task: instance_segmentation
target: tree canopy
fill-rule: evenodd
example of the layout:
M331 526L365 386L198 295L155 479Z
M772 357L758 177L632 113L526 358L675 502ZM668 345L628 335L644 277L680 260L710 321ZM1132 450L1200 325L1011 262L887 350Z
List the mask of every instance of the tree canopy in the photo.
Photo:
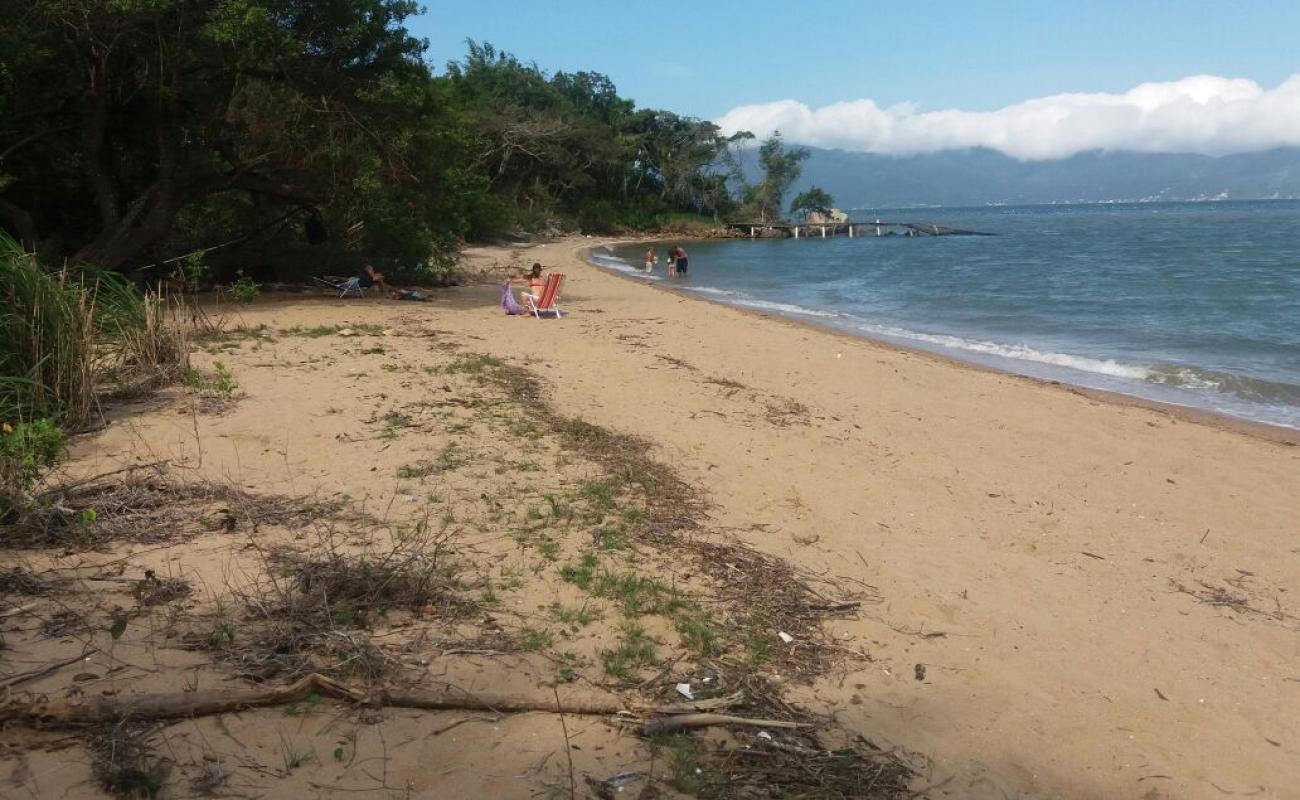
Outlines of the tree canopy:
M810 154L806 147L786 147L778 130L762 142L758 149L758 163L761 170L761 178L757 184L744 184L742 190L745 202L745 209L749 216L763 221L780 220L785 194L801 173L802 163Z
M549 74L485 43L467 42L467 54L438 75L427 60L426 43L413 37L403 25L419 8L405 0L0 0L0 226L56 263L62 257L113 269L158 268L187 253L206 251L217 268L237 263L265 276L291 277L308 269L348 268L364 257L396 269L424 266L461 238L485 238L517 224L527 229L577 226L590 231L650 228L667 213L685 211L716 216L732 211L736 137L724 138L714 124L667 111L637 108L603 75L584 71ZM798 151L769 150L759 152L769 176L756 196L773 214L798 169Z
M790 213L796 217L807 214L812 211L826 211L833 207L834 201L831 195L819 187L812 185L809 189L797 195L791 202Z

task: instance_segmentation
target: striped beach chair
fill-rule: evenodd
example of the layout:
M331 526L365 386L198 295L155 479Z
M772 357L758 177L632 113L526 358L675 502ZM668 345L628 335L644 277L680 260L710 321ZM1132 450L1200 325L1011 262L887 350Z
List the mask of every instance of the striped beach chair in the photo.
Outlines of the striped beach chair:
M558 298L560 288L565 278L565 273L551 273L542 288L539 296L535 297L529 293L525 295L531 313L538 319L544 316L562 318L562 313L558 308Z
M365 296L365 292L360 286L360 281L358 277L342 278L335 278L331 276L313 277L315 282L332 290L339 292L338 298L353 296Z

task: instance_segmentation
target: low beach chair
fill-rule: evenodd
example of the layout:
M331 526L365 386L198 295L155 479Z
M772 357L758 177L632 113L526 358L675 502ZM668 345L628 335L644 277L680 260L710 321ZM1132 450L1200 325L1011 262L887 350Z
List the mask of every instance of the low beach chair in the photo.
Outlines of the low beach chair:
M364 290L360 285L360 280L357 276L344 279L336 279L329 276L324 277L313 277L314 281L333 290L340 292L339 297L342 298L352 296L365 296Z
M530 312L539 320L543 315L556 318L562 318L562 313L557 306L559 290L565 278L565 273L551 273L547 279L538 298L530 294L525 295Z

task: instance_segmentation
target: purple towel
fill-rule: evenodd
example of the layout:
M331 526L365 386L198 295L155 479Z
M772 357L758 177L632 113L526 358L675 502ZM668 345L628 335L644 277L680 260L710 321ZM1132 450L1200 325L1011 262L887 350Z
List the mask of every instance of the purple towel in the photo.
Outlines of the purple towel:
M527 313L526 309L519 305L513 296L511 284L507 281L501 285L501 300L500 304L508 315L519 315Z

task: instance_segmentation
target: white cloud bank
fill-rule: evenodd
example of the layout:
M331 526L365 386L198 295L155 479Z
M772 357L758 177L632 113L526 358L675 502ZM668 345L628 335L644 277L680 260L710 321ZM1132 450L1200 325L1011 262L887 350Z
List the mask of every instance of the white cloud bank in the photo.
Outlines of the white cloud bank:
M977 147L992 148L1020 160L1042 160L1067 157L1083 151L1100 150L1219 155L1262 150L1282 146L1300 146L1300 74L1295 74L1274 89L1266 90L1252 80L1202 75L1171 82L1144 83L1122 94L1090 93L1063 94L1029 100L989 112L947 110L921 113L910 103L882 109L869 99L842 102L814 109L792 100L736 107L717 121L726 134L747 129L761 138L778 129L789 142L898 156Z

